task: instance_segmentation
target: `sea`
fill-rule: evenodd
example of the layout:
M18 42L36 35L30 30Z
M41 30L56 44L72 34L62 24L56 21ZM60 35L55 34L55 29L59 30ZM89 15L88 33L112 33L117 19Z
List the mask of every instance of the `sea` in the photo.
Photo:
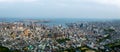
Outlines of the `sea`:
M47 23L37 23L39 24L43 24L51 26L60 25L65 25L67 23L74 23L87 22L100 21L110 21L112 19L106 20L108 19L103 19L89 18L0 18L0 22L17 22L15 21L19 22L17 21L30 20L28 19L33 20L49 20L51 22Z

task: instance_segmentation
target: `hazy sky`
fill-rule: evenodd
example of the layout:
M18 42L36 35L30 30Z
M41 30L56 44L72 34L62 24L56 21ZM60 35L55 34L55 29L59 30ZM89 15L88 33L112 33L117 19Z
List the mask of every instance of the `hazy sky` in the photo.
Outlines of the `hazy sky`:
M50 18L55 17L55 18L59 17L74 18L107 18L105 19L110 18L119 18L120 20L120 0L0 0L0 17L52 17Z

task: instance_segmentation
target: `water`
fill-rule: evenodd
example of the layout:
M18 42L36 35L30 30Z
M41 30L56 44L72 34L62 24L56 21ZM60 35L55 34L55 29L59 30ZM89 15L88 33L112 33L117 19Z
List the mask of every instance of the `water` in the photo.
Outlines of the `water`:
M64 25L66 24L64 23L72 23L80 21L80 19L76 19L64 18L55 18L53 19L49 19L50 21L50 23L43 23L41 24L51 25L49 26L54 25L61 25L59 24Z
M101 21L102 20L103 22L103 19L90 19L86 18L88 19L85 19L81 18L83 19L79 18L30 18L31 19L38 20L50 20L50 22L48 23L37 23L39 24L43 24L51 26L56 25L61 25L59 24L64 25L66 24L64 23L71 23L80 22L84 22L97 21ZM29 19L28 17L27 19L26 17L25 19L23 18L0 18L0 22L9 22L20 21Z

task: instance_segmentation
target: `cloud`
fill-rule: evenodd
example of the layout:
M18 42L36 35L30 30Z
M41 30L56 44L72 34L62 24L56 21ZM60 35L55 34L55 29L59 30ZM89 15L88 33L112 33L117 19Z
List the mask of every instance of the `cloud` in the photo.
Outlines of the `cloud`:
M62 1L63 4L70 3L68 4L72 4L84 2L92 3L90 2L95 3L107 5L113 5L119 7L120 7L120 0L0 0L0 2L35 2L36 1L41 3L42 2L46 3L47 2L51 3L49 2L53 3L56 2L57 3L61 3Z
M118 0L0 0L0 11L3 11L1 12L0 12L0 16L24 16L22 17L27 16L25 17L30 16L49 17L55 17L53 16L58 17L112 17L110 18L115 17L120 17L120 1Z
M33 2L38 0L0 0L0 2L5 2L6 4L6 2L10 3L13 2L11 3L18 2Z
M89 0L92 2L102 4L107 5L111 5L115 6L120 7L120 0Z
M54 4L65 5L82 5L83 4L84 5L90 3L103 5L108 6L112 6L119 7L120 9L120 0L40 0L38 1L48 4L46 3L50 4L48 3L52 4L56 3Z

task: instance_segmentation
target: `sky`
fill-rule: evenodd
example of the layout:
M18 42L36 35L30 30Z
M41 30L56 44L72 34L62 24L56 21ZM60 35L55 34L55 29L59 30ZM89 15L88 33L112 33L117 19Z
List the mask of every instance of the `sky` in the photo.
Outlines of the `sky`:
M45 17L50 18L63 18L61 17L66 18L102 18L106 19L110 18L111 20L111 18L120 19L120 0L0 0L0 17L26 17L24 18L33 17L40 18L42 17L47 18Z

